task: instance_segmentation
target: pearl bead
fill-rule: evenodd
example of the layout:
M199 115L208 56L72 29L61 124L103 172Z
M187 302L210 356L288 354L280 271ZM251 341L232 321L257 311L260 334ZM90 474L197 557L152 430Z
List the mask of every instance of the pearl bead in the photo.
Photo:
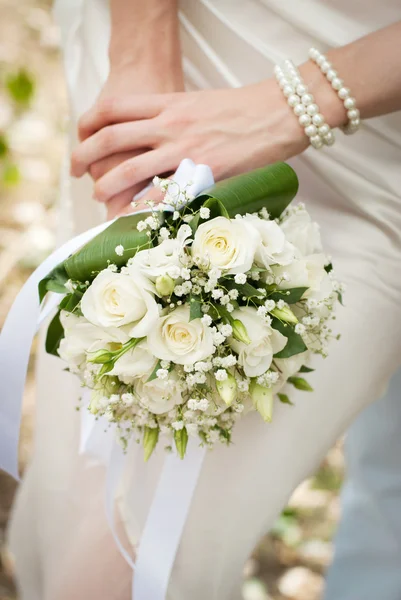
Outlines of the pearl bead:
M326 74L327 79L331 82L333 79L337 77L337 72L333 69L329 69Z
M314 99L313 95L308 93L302 96L302 103L306 106L307 106L313 103Z
M323 141L319 135L315 136L313 136L310 140L311 144L315 149L319 149L323 147Z
M317 135L318 131L316 126L312 124L305 128L305 133L308 137L312 137Z
M349 110L347 113L348 119L351 121L357 119L359 119L360 115L360 111L357 109L356 108Z
M322 126L325 122L324 116L320 113L318 113L314 115L312 119L313 124L319 127Z
M299 122L302 127L305 127L311 124L312 120L310 116L306 114L304 114L299 117Z
M325 57L321 54L319 54L319 55L316 59L316 63L317 63L319 67L324 63L322 62L326 62L326 61Z
M295 115L299 117L299 116L303 115L306 111L306 108L302 103L298 104L294 107L294 111Z
M357 118L350 121L350 126L354 129L356 129L360 127L360 123L361 123L359 118Z
M344 100L350 95L350 91L349 88L343 87L341 87L338 91L338 95L340 99Z
M287 101L289 105L289 106L294 107L301 102L301 101L298 95L294 94L293 94L288 97Z
M291 82L295 87L299 87L297 86L302 85L302 80L298 77L297 76L295 77L296 76L292 77L292 82Z
M356 102L354 98L353 97L349 97L345 99L344 103L344 107L348 110L355 108L356 108Z
M309 53L309 57L312 59L317 59L320 53L319 52L316 48L310 48Z
M333 132L330 132L324 136L323 139L324 143L329 146L332 146L335 142L335 137Z
M312 116L316 115L319 111L319 108L317 104L314 103L307 106L307 113Z
M319 127L318 131L319 135L324 136L328 134L330 132L330 128L328 124L326 123Z
M286 77L281 77L277 80L278 82L281 89L288 85L288 81Z
M331 81L331 84L334 90L338 91L339 90L343 87L343 82L340 78L336 77Z
M293 86L286 84L283 89L283 93L287 98L295 93L295 90Z
M275 75L280 76L283 72L280 66L279 65L275 65L273 70Z
M304 85L303 84L299 84L298 86L297 84L296 93L301 97L308 92L308 88Z
M331 65L331 63L326 60L320 65L320 67L321 71L325 74L332 68Z

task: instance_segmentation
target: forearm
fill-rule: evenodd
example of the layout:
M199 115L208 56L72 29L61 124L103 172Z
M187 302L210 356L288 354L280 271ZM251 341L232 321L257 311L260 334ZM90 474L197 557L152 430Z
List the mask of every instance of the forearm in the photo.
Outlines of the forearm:
M159 91L170 91L181 89L183 84L179 35L177 0L110 0L111 26L111 35L109 48L110 68L112 73L125 72L130 71L133 75L165 81L168 89Z
M328 59L345 83L346 87L350 88L361 114L361 118L365 119L390 113L401 109L401 21L390 26L368 35L348 45L330 50L327 54ZM311 60L301 66L300 71L330 125L334 127L344 124L347 120L346 112L341 102L320 70Z

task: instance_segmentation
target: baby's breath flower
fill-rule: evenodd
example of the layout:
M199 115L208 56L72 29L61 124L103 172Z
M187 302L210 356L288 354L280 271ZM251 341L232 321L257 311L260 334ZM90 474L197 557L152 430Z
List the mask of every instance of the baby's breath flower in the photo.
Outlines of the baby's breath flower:
M224 306L228 304L230 299L228 295L223 295L220 299L220 304Z
M285 307L285 303L284 300L280 299L277 303L277 308L281 310Z
M143 221L139 221L137 225L137 230L140 232L144 231L147 227L147 226L146 222L142 220Z
M227 373L225 369L220 369L215 372L215 379L218 381L223 381L227 379Z
M232 326L229 324L224 324L219 327L219 331L226 337L228 337L232 335Z
M242 392L247 392L249 389L249 383L246 379L237 381L237 386L239 391Z
M159 368L156 372L156 374L157 378L162 379L162 380L167 378L168 376L168 371L167 369Z
M228 294L230 298L230 299L235 300L238 298L239 293L237 289L233 289L229 291Z
M178 211L174 211L172 217L173 220L178 220L180 216L180 213Z
M115 253L119 256L123 256L124 252L124 246L120 244L115 247Z
M177 431L182 430L184 427L184 422L182 421L176 421L172 422L172 428Z
M295 326L295 332L300 335L302 335L304 334L306 330L305 325L301 324L302 323L297 323Z
M209 219L210 215L210 209L206 207L202 207L200 210L200 217L203 219Z
M230 313L234 311L234 306L233 304L229 302L226 306L226 310Z
M209 406L209 401L205 398L201 398L197 404L197 408L203 412L207 410Z
M217 288L212 291L212 298L216 300L217 300L223 297L224 296L224 292L222 289L218 288Z
M161 227L159 231L159 234L162 240L165 240L169 238L170 236L170 230L165 227Z
M269 312L273 310L275 308L276 304L274 300L270 299L267 299L264 305L267 311Z
M182 268L181 271L181 277L185 280L189 280L191 276L191 272L190 270L186 268Z
M201 319L202 323L207 326L210 326L212 323L212 319L209 314L204 314L204 315Z
M241 273L237 274L236 274L234 278L235 283L240 284L245 284L247 278L245 274Z

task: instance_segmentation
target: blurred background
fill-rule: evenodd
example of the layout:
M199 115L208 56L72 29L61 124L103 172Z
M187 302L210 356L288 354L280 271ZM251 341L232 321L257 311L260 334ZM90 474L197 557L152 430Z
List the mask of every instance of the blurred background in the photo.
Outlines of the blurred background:
M65 151L65 134L67 119L67 102L60 56L59 34L51 15L51 0L0 0L0 327L19 289L30 273L53 249L59 174ZM339 517L339 491L343 475L342 445L337 445L328 455L315 477L299 487L269 536L265 537L245 566L244 600L319 600L324 586L323 574L332 557L332 539ZM15 600L17 596L12 576L12 563L6 552L5 541L7 523L16 485L8 476L0 473L0 600ZM33 373L34 358L36 349L34 344L25 396L20 457L22 470L29 459L33 432L35 391Z

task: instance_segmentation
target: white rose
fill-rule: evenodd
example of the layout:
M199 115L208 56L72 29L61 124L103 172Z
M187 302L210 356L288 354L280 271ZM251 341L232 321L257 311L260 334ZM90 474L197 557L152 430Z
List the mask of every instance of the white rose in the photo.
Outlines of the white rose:
M256 215L245 215L244 220L250 224L257 230L260 236L260 242L256 249L255 256L255 262L262 267L268 267L273 264L285 265L290 263L294 256L296 249L287 241L284 233L278 224L274 221L261 219Z
M310 288L305 292L304 297L308 297L315 292L319 292L322 284L326 279L327 274L324 268L326 260L324 254L315 254L304 257L295 258L290 265L282 266L273 266L272 269L276 276L281 276L286 272L289 277L288 281L283 281L279 284L280 289L287 289L299 287L305 287Z
M222 270L229 274L243 273L249 270L253 263L256 249L260 243L260 237L257 231L244 219L228 219L224 217L217 217L200 225L195 234L192 249L192 256L208 260L211 268L214 267Z
M129 270L134 269L139 269L147 277L153 281L159 276L168 273L169 268L174 267L183 267L181 259L181 254L183 249L188 242L192 232L189 226L181 226L178 232L176 239L166 239L157 246L153 248L143 250L137 253L130 262Z
M322 246L319 225L311 220L310 216L306 210L302 210L294 213L284 220L281 225L281 228L285 234L287 240L295 246L305 256L322 252Z
M155 379L148 382L148 376L145 376L136 383L135 390L141 404L154 414L162 414L168 412L177 405L183 403L181 386L177 376L174 371L169 374L168 380Z
M133 349L125 353L117 360L109 374L117 376L125 383L132 382L133 378L144 377L149 377L152 372L156 362L155 358L149 351L146 341L144 340Z
M128 332L131 337L144 337L154 325L158 318L159 313L158 306L154 298L154 286L137 270L131 269L129 274L115 273L105 269L97 276L84 294L81 301L81 309L84 316L93 324L102 327L119 327L130 324Z
M257 310L252 307L242 307L230 313L234 319L238 319L243 323L247 330L248 335L251 341L248 345L233 338L229 338L229 344L238 355L238 361L244 370L245 375L249 377L256 377L261 375L269 369L273 359L273 355L281 351L287 345L287 338L270 326L257 314Z
M122 329L114 328L103 329L92 324L84 318L65 311L61 311L60 320L64 330L64 337L61 341L58 351L59 356L68 363L71 369L76 372L86 362L87 354L102 348L107 348L109 343L117 343L122 344L126 343L129 339L127 332Z
M177 364L192 364L198 361L202 361L211 355L214 349L211 329L203 323L201 319L195 319L190 322L190 314L189 307L183 306L160 318L148 335L147 339L149 350L159 359L171 361Z

